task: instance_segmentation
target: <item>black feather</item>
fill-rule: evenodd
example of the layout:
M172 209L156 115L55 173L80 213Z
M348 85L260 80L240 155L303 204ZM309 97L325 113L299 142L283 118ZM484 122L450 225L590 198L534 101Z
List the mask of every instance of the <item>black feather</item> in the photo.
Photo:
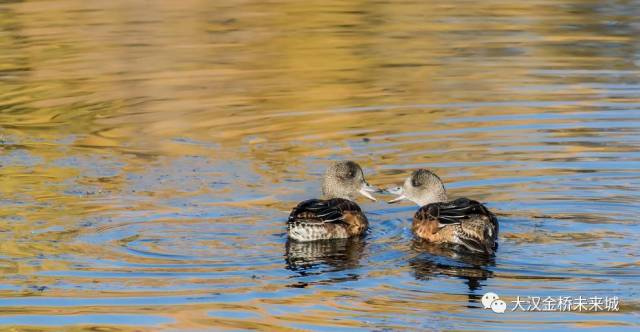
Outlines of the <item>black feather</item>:
M461 220L465 219L474 214L482 215L493 216L482 204L476 201L465 198L459 198L450 202L433 203L421 208L425 210L430 216L437 219L439 223L443 225L457 224L461 222Z
M292 210L288 220L288 224L303 222L306 223L316 223L320 224L325 223L338 223L343 222L344 211L361 211L357 204L345 199L336 198L327 200L313 199L307 200L300 203Z

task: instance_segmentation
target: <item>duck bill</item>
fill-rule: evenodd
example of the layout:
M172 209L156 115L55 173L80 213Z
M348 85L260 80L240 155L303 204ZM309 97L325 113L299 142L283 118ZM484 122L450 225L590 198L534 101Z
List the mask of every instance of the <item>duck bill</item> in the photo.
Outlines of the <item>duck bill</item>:
M393 187L395 188L390 188L386 190L389 193L397 196L397 197L393 199L388 201L387 203L392 204L403 200L407 198L406 197L404 194L404 191L402 187Z
M366 182L364 182L359 192L362 195L373 201L376 201L376 198L372 196L371 192L372 193L380 192L380 190L374 186L371 185Z

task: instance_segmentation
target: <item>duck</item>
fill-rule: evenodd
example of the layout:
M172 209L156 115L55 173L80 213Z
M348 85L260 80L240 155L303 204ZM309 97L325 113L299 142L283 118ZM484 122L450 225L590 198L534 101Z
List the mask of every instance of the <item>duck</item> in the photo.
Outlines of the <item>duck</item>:
M409 200L420 206L413 218L412 229L415 236L423 240L436 244L443 244L462 247L474 253L482 253L493 256L497 248L497 241L499 226L496 216L483 205L477 201L466 198L460 198L450 201L448 197L442 180L435 173L425 169L414 170L401 186L386 189L388 193L396 195L396 197L387 203L394 203L404 200Z
M361 235L368 229L368 221L366 216L355 201L356 197L361 195L373 201L377 200L372 194L376 192L382 192L378 188L369 184L365 179L362 168L355 161L338 161L332 163L325 172L322 183L322 197L318 199L310 199L299 203L291 212L287 221L287 232L290 239L301 242L321 240L342 239Z

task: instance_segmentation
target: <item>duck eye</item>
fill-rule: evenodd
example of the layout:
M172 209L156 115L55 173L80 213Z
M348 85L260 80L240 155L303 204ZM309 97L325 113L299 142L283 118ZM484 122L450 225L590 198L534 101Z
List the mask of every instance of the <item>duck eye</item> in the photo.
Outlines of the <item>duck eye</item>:
M347 171L347 176L350 178L355 178L357 174L357 168L353 166L350 166Z
M415 177L411 179L411 185L414 187L418 187L422 185L421 181L420 181Z

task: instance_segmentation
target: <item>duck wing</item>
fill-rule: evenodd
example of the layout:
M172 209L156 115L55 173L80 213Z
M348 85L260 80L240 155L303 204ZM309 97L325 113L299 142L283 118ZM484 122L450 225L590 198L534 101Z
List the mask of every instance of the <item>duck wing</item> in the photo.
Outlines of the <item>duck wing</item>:
M437 222L437 228L441 229L445 227L455 225L458 231L456 233L458 238L466 248L472 251L479 251L491 254L495 250L496 246L495 242L498 234L498 225L497 218L483 205L477 201L466 198L460 198L450 202L435 203L424 206L418 211L417 216L424 220L435 219Z
M324 200L318 199L312 199L301 202L291 212L287 222L288 224L304 222L305 223L343 223L347 212L356 213L361 213L361 209L356 203L346 199L335 198L333 199Z
M452 224L458 224L472 215L492 215L492 213L483 205L477 201L466 198L459 198L453 201L429 204L421 208L418 212L420 212L431 218L436 218L441 227Z

